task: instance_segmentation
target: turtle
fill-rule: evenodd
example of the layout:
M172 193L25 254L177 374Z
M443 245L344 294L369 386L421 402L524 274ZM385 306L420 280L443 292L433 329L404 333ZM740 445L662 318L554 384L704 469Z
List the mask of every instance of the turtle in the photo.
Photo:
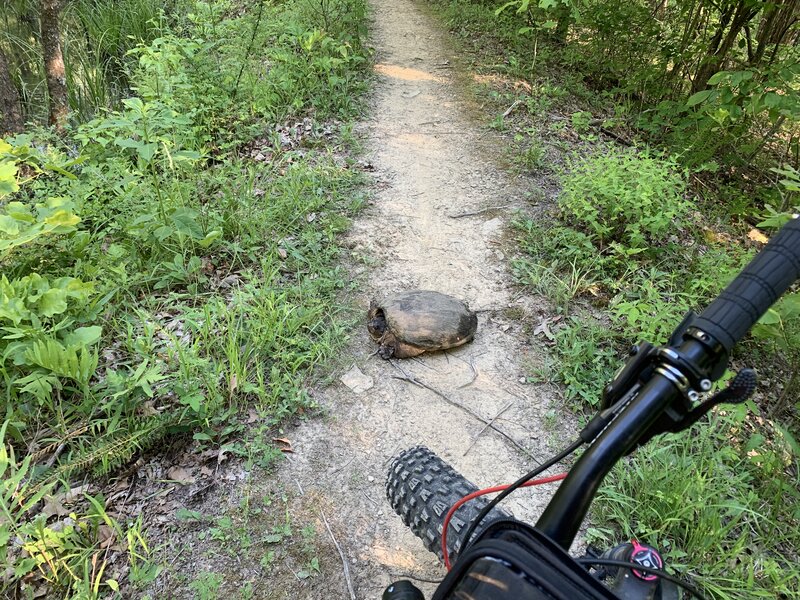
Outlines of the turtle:
M426 352L446 349L459 346L472 340L477 330L477 316L464 302L439 292L426 290L411 290L394 295L380 302L372 301L369 306L367 327L372 338L380 344L378 353L383 359L412 357Z

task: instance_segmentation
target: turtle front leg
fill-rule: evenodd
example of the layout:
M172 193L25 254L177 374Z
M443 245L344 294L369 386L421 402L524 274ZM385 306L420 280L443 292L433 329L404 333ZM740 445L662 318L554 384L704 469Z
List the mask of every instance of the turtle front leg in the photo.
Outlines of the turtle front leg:
M383 359L387 360L395 356L396 343L397 343L395 336L388 332L386 332L378 341L379 344L378 353Z

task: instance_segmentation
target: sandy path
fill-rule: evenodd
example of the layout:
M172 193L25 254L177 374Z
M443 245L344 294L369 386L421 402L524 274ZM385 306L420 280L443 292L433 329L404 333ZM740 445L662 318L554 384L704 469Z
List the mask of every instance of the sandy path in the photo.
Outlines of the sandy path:
M548 455L551 432L543 432L540 423L549 402L537 388L520 384L523 360L529 349L520 326L511 316L515 310L537 311L512 288L500 242L508 221L490 214L510 215L514 206L521 206L520 191L491 161L491 136L468 119L453 81L441 35L410 0L373 0L377 81L371 120L366 123L368 158L374 166L378 184L373 204L354 225L347 242L355 253L378 261L377 266L362 269L369 284L358 299L365 312L370 298L405 289L435 289L462 298L480 312L476 341L456 350L398 362L402 368L489 419L510 403L499 426L541 458ZM377 598L396 573L409 573L435 578L443 576L436 560L391 512L384 494L385 465L397 451L420 443L428 445L476 483L486 485L512 480L533 463L499 435L487 430L469 450L483 424L427 391L394 378L398 367L371 354L375 348L363 328L356 333L351 347L352 362L375 381L372 389L357 395L338 382L323 392L321 400L330 418L306 423L292 433L296 451L279 475L286 485L324 491L329 522L349 559L357 598ZM521 493L509 506L519 516L536 515L551 491ZM326 586L334 597L347 597L344 577L326 572ZM512 209L456 219L450 215L507 205Z

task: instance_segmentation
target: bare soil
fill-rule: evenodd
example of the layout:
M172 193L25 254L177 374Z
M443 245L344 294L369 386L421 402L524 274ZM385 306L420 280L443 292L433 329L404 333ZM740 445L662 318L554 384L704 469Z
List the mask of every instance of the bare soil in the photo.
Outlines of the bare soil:
M525 209L526 180L513 178L498 167L496 138L468 117L463 90L457 85L444 35L412 0L373 0L373 43L376 49L376 83L370 119L359 126L375 176L373 201L354 224L345 242L353 255L352 277L364 283L357 300L365 315L370 299L414 288L437 290L461 298L480 314L476 340L457 349L404 360L385 361L379 358L362 322L352 334L341 374L355 364L373 384L359 394L339 381L315 393L325 415L282 432L294 449L273 473L228 465L215 488L186 507L212 517L176 527L166 553L174 556L150 594L160 598L351 598L335 538L345 558L356 599L378 598L389 582L406 575L435 580L444 576L443 568L390 510L383 485L389 460L401 450L419 444L427 445L479 486L513 481L539 458L548 457L561 442L551 411L558 405L547 387L527 384L525 364L539 361L524 323L547 311L513 286L504 241L513 212ZM553 489L523 491L506 505L520 518L536 519ZM522 450L480 421L431 391L396 377L415 377L488 420L506 409L494 424L528 451ZM220 583L198 584L211 573L222 575ZM220 528L220 515L228 515L233 525ZM436 586L418 582L427 594Z

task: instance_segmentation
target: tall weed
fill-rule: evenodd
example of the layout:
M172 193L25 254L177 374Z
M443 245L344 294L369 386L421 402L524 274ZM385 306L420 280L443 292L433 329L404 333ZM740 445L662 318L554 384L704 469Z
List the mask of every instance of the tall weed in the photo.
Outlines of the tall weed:
M680 228L680 221L688 212L691 205L684 199L685 179L674 159L656 156L649 150L639 151L617 150L610 148L585 159L574 158L562 180L563 188L558 201L563 217L568 221L574 220L595 238L601 249L616 243L635 250L642 250L652 244L663 243Z

